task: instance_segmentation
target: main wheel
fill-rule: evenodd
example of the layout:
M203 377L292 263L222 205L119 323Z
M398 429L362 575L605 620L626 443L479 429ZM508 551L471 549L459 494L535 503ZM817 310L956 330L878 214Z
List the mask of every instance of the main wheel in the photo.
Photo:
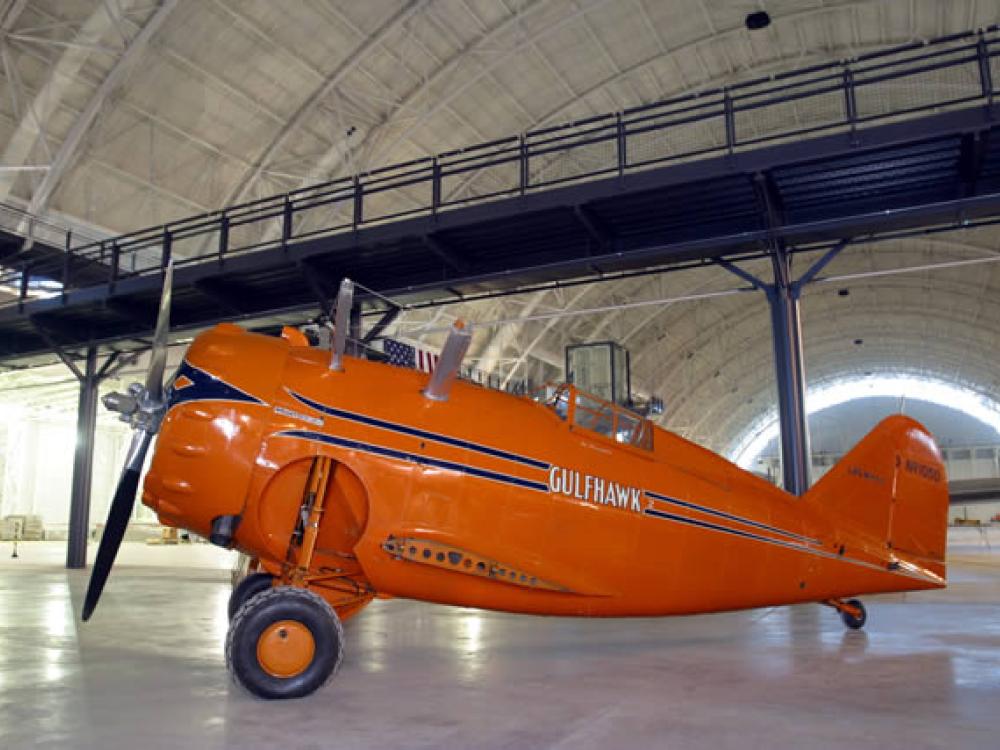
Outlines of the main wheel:
M231 622L226 641L226 663L234 679L252 693L262 698L277 699L302 697L315 691L331 677L339 665L343 652L343 630L337 614L322 597L305 589L280 585L258 594L244 603Z
M840 612L842 620L846 627L854 630L858 630L864 627L867 619L867 615L866 610L862 602L856 599L850 599L844 603L856 609L859 614L855 615L845 610Z
M271 574L263 572L256 572L249 574L237 583L231 594L228 605L228 618L232 621L240 607L250 599L260 593L272 587L274 578Z

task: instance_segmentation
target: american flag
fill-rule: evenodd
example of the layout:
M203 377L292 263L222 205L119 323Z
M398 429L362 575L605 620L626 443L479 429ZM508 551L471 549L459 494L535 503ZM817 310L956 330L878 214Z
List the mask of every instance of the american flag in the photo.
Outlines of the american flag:
M390 339L384 339L383 350L388 359L388 363L392 365L417 369L424 372L431 372L439 359L439 355L422 349L418 349L410 345Z

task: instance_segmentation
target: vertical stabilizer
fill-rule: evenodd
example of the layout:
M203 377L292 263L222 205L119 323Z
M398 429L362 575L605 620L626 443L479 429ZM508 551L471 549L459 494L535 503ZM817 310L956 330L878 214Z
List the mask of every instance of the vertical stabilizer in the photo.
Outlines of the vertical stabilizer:
M882 421L827 473L805 496L806 500L817 503L835 527L863 543L874 553L881 549L889 559L899 556L943 577L949 500L947 478L940 452L930 434L917 422L905 416L895 415Z

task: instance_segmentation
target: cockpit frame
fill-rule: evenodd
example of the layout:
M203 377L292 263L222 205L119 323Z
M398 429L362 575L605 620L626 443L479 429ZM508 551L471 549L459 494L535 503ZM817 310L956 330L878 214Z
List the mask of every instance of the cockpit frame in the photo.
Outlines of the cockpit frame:
M581 429L614 443L651 452L653 448L653 426L648 419L629 409L584 391L569 383L550 383L543 385L531 395L532 400L552 411L555 415L576 429Z

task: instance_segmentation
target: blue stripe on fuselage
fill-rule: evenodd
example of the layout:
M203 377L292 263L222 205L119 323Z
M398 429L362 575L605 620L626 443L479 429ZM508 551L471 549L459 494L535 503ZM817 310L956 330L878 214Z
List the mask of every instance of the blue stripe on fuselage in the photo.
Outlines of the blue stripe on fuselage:
M542 492L548 492L547 484L484 469L466 464L443 460L346 438L308 430L288 430L276 433L275 437L288 437L309 440L354 450L359 450L381 456L440 468Z
M386 430L468 450L485 455L511 461L542 470L549 470L551 463L465 440L329 406L289 389L289 394L302 404L322 414ZM819 544L818 540L791 532L756 521L646 490L647 497L704 513L736 523L776 534L799 543ZM518 485L548 491L548 485L496 472L491 472L464 464L460 464L375 446L369 446L380 451L392 451L400 457L434 465L453 467L464 467L456 470L501 481L507 481L499 477L513 478ZM371 445L346 439L326 436L324 441L335 444L354 443L360 446ZM732 528L733 533L748 534L753 538L759 536ZM719 529L730 530L721 525ZM758 537L768 542L767 537Z
M810 548L798 543L772 538L709 522L670 513L653 508L647 508L643 513L656 518L678 522L710 530L722 532L757 541L773 544L784 547L802 551L811 552Z
M290 395L303 404L323 414L423 439L430 440L444 444L511 461L547 471L550 467L549 463L496 448L449 436L332 407L313 400L294 391L289 390Z
M653 499L705 513L717 517L781 535L802 543L821 544L818 540L791 532L756 521L675 498L650 491L646 491L646 495Z

